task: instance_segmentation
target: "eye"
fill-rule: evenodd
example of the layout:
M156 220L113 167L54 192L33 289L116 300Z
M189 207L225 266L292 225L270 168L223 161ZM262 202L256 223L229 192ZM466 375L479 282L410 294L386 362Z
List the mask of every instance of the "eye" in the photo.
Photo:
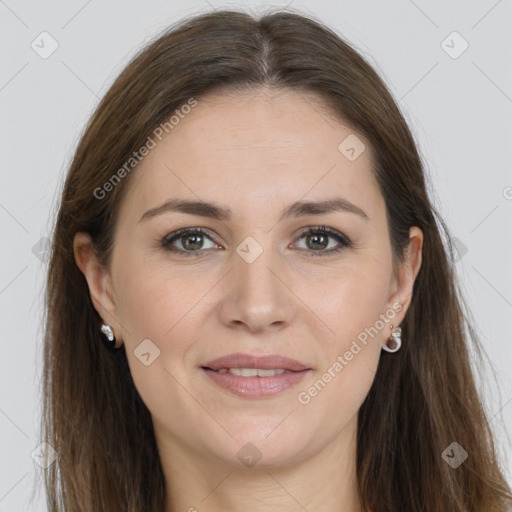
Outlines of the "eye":
M303 231L297 240L305 240L306 247L301 249L308 251L311 256L326 256L337 253L346 248L352 246L351 241L343 234L331 228L324 226L310 226Z
M200 228L183 228L167 235L162 241L162 245L166 250L184 255L186 256L197 255L202 252L202 249L211 249L221 247L215 243L205 231ZM205 240L210 240L211 245L205 247Z
M328 256L339 252L345 248L353 246L351 241L343 234L331 228L324 226L311 226L304 229L298 239L299 241L304 240L307 247L298 247L312 256ZM198 256L210 249L222 248L201 228L183 228L165 236L161 243L162 247L171 252L185 256ZM207 245L209 240L210 246Z

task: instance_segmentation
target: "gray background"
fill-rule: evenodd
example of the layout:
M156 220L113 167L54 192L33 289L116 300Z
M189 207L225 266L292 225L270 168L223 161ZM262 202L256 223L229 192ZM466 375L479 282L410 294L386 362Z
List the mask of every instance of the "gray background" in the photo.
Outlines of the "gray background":
M31 455L38 444L42 294L45 265L45 239L49 234L62 180L83 126L101 96L141 44L184 15L226 6L244 7L258 13L268 6L284 6L288 3L179 1L59 0L45 2L0 0L0 41L2 64L0 73L1 151L0 229L2 241L0 283L0 310L3 339L0 361L0 511L45 510L42 495L29 502L37 471ZM498 374L497 384L489 373L482 385L491 422L511 482L512 469L510 436L512 421L512 346L510 323L512 316L512 158L512 1L426 1L398 0L387 2L318 0L303 2L296 0L290 6L321 18L362 52L381 73L404 112L417 139L435 190L434 201L457 239L461 257L457 269L483 341ZM51 50L51 39L39 35L46 30L59 45L55 52L44 59L30 46L34 42L40 52Z

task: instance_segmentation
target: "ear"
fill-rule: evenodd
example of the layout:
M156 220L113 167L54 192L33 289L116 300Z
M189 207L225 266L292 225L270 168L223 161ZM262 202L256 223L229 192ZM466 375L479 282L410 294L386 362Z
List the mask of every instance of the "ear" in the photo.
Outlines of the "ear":
M396 316L393 325L398 326L403 320L411 302L414 283L421 266L422 259L423 233L418 227L414 226L409 229L409 243L403 261L399 266L393 280L393 291L389 298L388 304L391 308L393 304L399 303L402 307Z
M87 281L92 302L96 310L104 322L111 326L117 341L121 341L121 327L117 319L117 314L110 273L104 266L100 264L95 253L93 243L89 234L84 232L79 232L75 234L73 245L75 261L77 265L85 277Z

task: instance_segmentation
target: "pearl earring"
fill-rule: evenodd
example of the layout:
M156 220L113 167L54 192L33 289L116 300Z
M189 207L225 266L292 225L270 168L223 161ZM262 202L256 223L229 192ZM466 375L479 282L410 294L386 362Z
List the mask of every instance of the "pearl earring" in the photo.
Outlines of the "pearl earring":
M387 342L382 345L382 349L386 350L387 352L394 353L398 351L401 347L402 342L401 339L401 327L397 327L393 329L393 325L391 325L392 332L391 333L391 343L389 346Z
M101 328L101 332L105 335L103 340L105 344L108 348L117 350L121 347L116 347L116 338L115 338L113 330L111 326L107 324L102 324Z

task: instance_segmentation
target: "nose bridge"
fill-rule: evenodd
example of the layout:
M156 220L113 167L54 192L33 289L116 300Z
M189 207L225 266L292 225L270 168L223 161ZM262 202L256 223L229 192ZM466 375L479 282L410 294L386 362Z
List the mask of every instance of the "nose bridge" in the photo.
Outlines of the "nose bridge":
M230 276L229 286L224 298L221 310L222 321L226 324L235 325L245 324L248 329L254 331L282 326L290 322L293 314L293 307L290 294L285 286L277 276L283 275L282 262L276 250L271 245L271 236L260 236L258 241L252 237L247 237L237 247L234 256L234 266Z
M275 289L280 283L277 282L275 275L271 270L277 267L277 260L275 252L267 240L265 247L260 249L256 247L254 242L248 241L241 243L237 249L237 256L234 269L237 283L237 290L240 297L252 297L253 300L261 296L261 300L269 300L271 297L275 299Z

